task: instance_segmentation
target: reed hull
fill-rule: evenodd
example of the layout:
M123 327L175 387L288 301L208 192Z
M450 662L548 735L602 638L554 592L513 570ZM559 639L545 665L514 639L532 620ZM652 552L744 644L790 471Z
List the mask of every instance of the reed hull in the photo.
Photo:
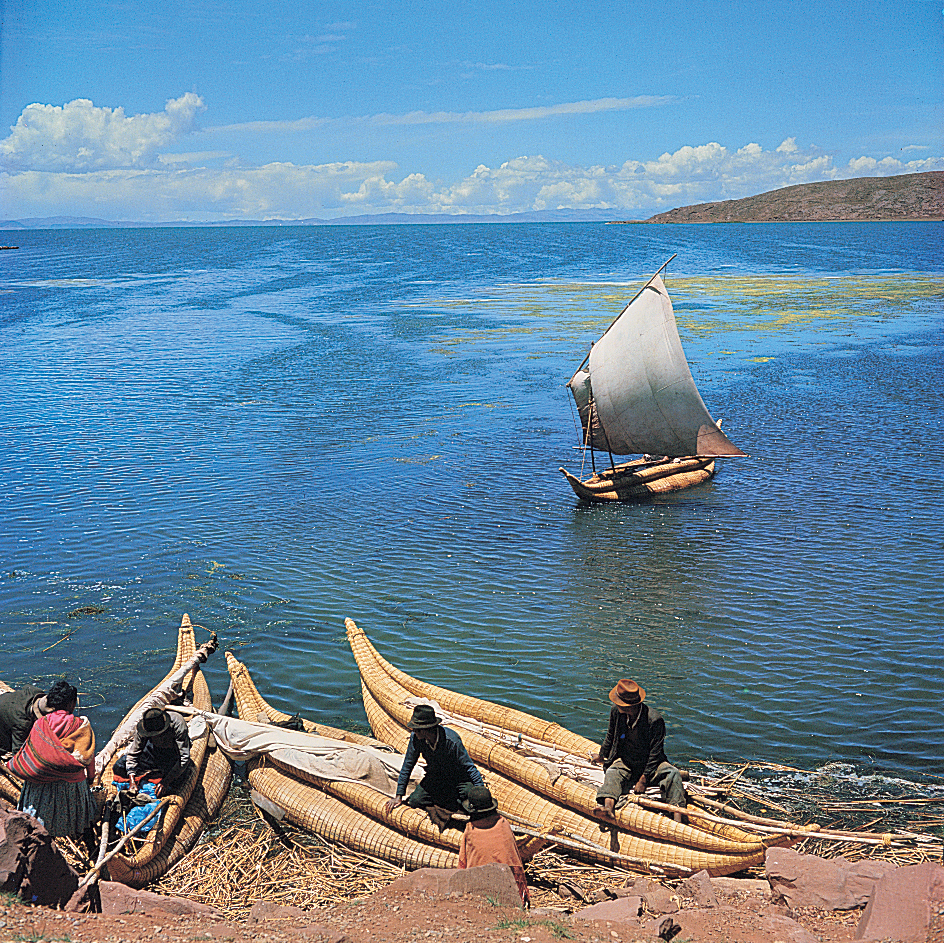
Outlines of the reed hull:
M581 860L597 864L615 865L644 873L674 876L683 876L705 870L713 876L726 875L763 864L766 850L761 847L739 853L724 853L680 846L670 841L669 832L676 823L665 818L666 839L660 840L620 831L601 833L598 821L550 800L491 769L484 769L483 776L502 813L529 822L553 843L554 833L582 844L580 848L559 846L558 850ZM363 684L364 703L374 734L397 749L405 750L410 732L386 713ZM620 856L619 861L612 858L614 853Z
M467 726L459 731L467 750L474 760L554 802L591 817L597 808L596 787L567 775L552 775L545 765L536 762L523 751L510 750L494 734L470 731ZM677 823L663 815L631 803L616 813L619 826L634 834L662 841L668 839L677 844L726 853L739 853L762 850L763 846L759 838L738 828L713 824L696 827ZM347 627L350 644L362 676L362 683L378 701L385 711L405 728L413 710L408 704L412 693L385 673L375 650L363 632L350 619ZM467 719L480 720L480 713L473 704ZM556 742L547 746L560 747Z
M581 501L598 503L624 501L637 501L662 494L683 490L703 484L713 478L715 473L715 462L713 458L689 457L656 464L646 463L641 459L619 465L596 474L585 480L581 480L564 469L559 469Z
M586 860L613 864L612 852L622 856L621 865L643 871L682 873L704 869L714 875L730 874L763 863L767 845L774 843L732 826L712 824L697 827L676 823L672 819L631 804L618 812L620 828L601 837L598 820L592 816L596 791L564 775L553 780L543 767L463 728L459 733L474 760L480 766L502 812L532 822L542 831L556 828L586 844L585 849L567 849L567 853ZM410 734L406 728L412 708L405 703L412 693L383 672L380 659L364 633L351 620L347 620L348 637L361 673L364 704L375 736L403 752ZM593 743L571 732L518 711L513 711L482 701L475 715L497 713L533 731L541 725L562 731L563 749L586 755L585 746ZM462 699L466 709L478 699L452 694L452 699ZM418 690L425 686L413 679L413 686ZM431 696L429 689L416 696ZM436 692L452 693L438 687Z
M340 843L361 853L374 856L408 869L457 867L458 857L456 852L416 841L354 809L343 801L289 775L279 768L252 761L248 767L249 782L254 789L284 810L288 820L298 827L318 835L326 840Z
M208 728L206 733L191 744L192 771L174 793L159 822L131 855L119 854L107 863L110 880L140 888L161 876L193 847L206 825L218 812L228 792L232 776L232 765L217 746ZM178 635L178 646L175 661L165 681L196 654L196 646L193 628L188 616L184 614ZM195 670L183 686L191 693L194 709L212 711L211 695L202 672ZM113 761L106 769L102 778L107 797L118 792L113 784ZM132 713L146 699L146 694L128 713Z
M273 760L257 759L248 764L249 782L260 794L284 810L290 822L327 840L338 841L362 853L375 855L401 867L455 867L461 832L453 828L439 832L425 813L407 806L401 806L388 817L385 811L386 797L369 787L359 783L323 781ZM290 716L270 706L258 691L246 667L227 651L227 666L233 681L234 698L241 719L257 722L283 723ZM306 731L320 736L373 747L387 746L379 741L302 719Z

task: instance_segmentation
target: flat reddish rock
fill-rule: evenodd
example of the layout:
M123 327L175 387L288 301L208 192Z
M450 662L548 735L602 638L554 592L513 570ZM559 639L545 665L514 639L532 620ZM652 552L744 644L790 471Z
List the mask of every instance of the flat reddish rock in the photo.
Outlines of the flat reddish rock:
M419 893L432 898L472 894L487 898L500 907L524 907L513 873L506 864L489 864L467 869L449 869L423 868L407 874L393 882L385 889L385 893L398 892Z
M884 875L877 883L856 930L855 940L882 940L890 938L903 943L926 943L944 939L944 867L931 861L917 865L899 868Z
M777 847L768 849L766 856L766 872L772 891L781 896L793 907L813 907L829 910L848 910L863 906L868 902L875 884L888 872L895 870L896 866L890 862L868 859L851 862L842 857L827 859L801 854L791 849Z
M103 914L118 915L132 914L167 915L179 915L198 914L213 915L217 912L207 905L187 899L157 894L144 890L137 890L117 882L100 882L100 889Z

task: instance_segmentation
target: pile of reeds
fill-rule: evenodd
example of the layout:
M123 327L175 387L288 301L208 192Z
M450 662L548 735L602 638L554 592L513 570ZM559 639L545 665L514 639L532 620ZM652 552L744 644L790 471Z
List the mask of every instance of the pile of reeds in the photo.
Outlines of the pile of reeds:
M903 866L927 860L941 861L944 832L944 785L923 788L907 781L860 775L844 764L829 764L813 772L776 764L747 763L737 766L702 761L706 775L692 782L690 792L698 804L700 796L706 808L738 810L746 823L775 819L785 824L816 825L795 847L799 851L823 857L880 858Z
M202 902L231 917L245 917L254 903L260 900L311 909L369 896L405 873L404 869L378 859L360 854L283 823L274 826L265 821L242 791L233 789L214 828L208 831L199 845L149 889ZM540 852L526 867L533 903L537 906L561 906L561 895L566 899L586 899L596 888L622 886L632 874L624 870L583 864L550 851Z

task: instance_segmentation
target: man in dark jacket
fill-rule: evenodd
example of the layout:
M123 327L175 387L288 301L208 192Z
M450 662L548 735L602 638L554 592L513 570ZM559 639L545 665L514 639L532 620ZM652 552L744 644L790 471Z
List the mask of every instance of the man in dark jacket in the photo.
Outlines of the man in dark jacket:
M17 753L28 737L34 721L43 714L50 713L46 708L46 695L42 689L31 684L14 691L10 691L0 694L0 756Z
M608 695L612 703L607 734L598 754L591 759L593 763L602 763L606 772L603 784L598 791L596 816L607 822L615 822L615 806L620 797L629 793L644 794L649 785L659 786L663 802L685 808L687 801L680 772L668 762L664 749L666 727L662 715L644 702L646 691L632 680L622 678ZM677 822L683 821L683 814L677 811L673 816Z
M467 798L469 787L485 785L481 773L474 764L456 732L443 726L431 705L422 704L415 707L408 726L412 732L399 776L395 798L388 802L386 808L388 814L405 802L415 808L425 808L432 821L442 829L450 819L451 813L459 810L460 801ZM426 770L424 777L408 798L404 799L412 771L421 756L425 760Z
M184 777L190 766L191 740L186 722L178 715L158 708L148 708L137 725L133 743L126 753L115 763L114 770L117 775L126 776L130 780L129 793L135 794L145 779L161 780L155 789L155 795L160 796L170 791Z

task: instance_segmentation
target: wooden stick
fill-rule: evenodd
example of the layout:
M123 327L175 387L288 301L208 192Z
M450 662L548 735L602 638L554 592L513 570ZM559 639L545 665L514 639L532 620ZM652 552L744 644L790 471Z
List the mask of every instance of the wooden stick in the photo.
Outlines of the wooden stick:
M565 838L557 833L538 830L538 826L511 814L502 812L502 816L515 824L515 830L533 837L543 838L552 843L595 854L612 860L644 865L648 868L659 869L663 868L676 870L685 874L693 873L689 868L632 857L606 849L587 840L571 835Z
M134 835L141 831L146 824L157 815L160 810L175 797L168 797L161 800L151 812L129 832L125 834L113 850L99 859L91 870L77 887L77 891L82 889L96 880L101 868L121 851Z

